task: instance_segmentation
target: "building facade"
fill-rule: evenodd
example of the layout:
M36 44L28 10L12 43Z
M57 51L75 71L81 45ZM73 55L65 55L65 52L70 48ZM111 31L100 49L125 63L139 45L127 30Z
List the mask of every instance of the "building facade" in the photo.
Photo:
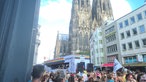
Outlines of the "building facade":
M90 51L90 47L89 47L90 45L89 38L93 32L94 32L95 28L100 27L104 21L113 19L113 15L111 5L110 0L93 0L92 5L92 9L90 5L90 0L73 0L72 3L72 7L70 24L69 31L69 49L70 53L78 53L82 52L82 53Z
M54 58L58 58L62 56L70 54L68 52L68 38L69 40L68 34L61 34L58 32L57 36L55 49L54 54Z
M90 0L73 0L72 3L72 7L71 16L69 30L69 52L72 54L83 52L89 51L89 45L90 29L90 25L91 11Z
M105 56L104 55L103 42L102 28L96 28L96 29L92 35L91 34L90 43L90 51L91 63L95 64L94 65L94 66L98 66L99 68L104 62L105 64L104 58Z
M124 64L128 64L140 62L146 62L146 4L141 7L137 9L122 17L116 21L117 23L118 33L120 49L121 55L123 65Z
M38 51L38 50L40 43L40 38L39 40L40 35L40 31L39 31L41 26L39 25L37 26L39 27L32 30L35 31L35 40L34 38L35 42L34 46L35 44L34 56L33 61L33 65L37 64Z
M103 23L107 20L113 20L114 18L113 17L113 13L111 5L110 0L93 0L92 5L92 12L91 10L92 16L92 26L91 30L93 31L97 29L95 28L102 26Z
M117 28L117 23L112 20L108 20L110 21L107 21L105 25L103 25L103 32L104 46L104 51L106 55L106 59L105 57L106 63L113 63L115 58L119 60L120 60L120 53L119 42Z
M90 31L91 29L90 45L90 52L91 62L96 66L100 66L106 62L106 56L104 52L105 49L104 48L103 43L104 45L103 39L104 41L103 29L105 25L103 24L108 20L114 20L113 15L112 9L111 5L110 0L93 0L92 4L91 19L91 27Z

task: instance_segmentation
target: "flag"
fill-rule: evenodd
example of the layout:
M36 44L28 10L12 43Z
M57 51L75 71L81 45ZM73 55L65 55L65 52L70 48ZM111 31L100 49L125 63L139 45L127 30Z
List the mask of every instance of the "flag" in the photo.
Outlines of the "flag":
M114 65L113 72L115 73L118 69L122 68L122 66L116 58L114 60Z

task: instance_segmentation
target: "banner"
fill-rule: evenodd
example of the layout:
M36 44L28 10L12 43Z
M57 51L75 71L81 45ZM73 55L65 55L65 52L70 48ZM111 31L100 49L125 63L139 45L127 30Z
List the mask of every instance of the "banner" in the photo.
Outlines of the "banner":
M137 54L137 61L139 62L143 62L143 56L141 54Z
M115 73L118 69L122 68L122 66L116 58L114 60L114 65L113 72Z

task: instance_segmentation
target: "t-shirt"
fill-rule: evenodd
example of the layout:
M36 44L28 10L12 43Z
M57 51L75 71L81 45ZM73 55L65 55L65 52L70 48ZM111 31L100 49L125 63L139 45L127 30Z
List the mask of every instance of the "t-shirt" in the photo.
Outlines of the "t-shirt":
M107 80L107 82L114 82L114 80L110 79L111 80Z
M32 82L30 79L28 82Z

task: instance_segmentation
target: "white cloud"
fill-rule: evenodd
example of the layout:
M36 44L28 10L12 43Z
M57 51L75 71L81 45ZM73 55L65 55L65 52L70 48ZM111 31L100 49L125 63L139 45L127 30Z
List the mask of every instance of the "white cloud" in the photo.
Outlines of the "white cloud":
M46 59L51 59L53 58L54 50L56 39L57 31L60 31L62 33L68 33L69 27L70 18L71 14L71 3L70 3L65 0L57 0L57 2L48 0L46 0L44 1L48 4L44 4L41 8L40 6L40 15L39 19L40 17L39 24L41 25L40 32L40 37L41 43L39 47L38 54L38 59L37 63L42 63L44 61L44 57L48 58ZM114 18L116 19L126 14L131 11L131 9L127 1L125 0L111 0L111 2L113 10ZM47 2L48 1L50 2Z
M45 4L45 6L40 7L40 15L39 19L40 17L39 24L41 25L40 32L40 38L41 42L40 46L39 46L37 63L42 63L44 61L44 57L46 57L48 59L52 59L54 54L54 50L56 39L57 31L60 31L60 33L68 33L69 24L70 20L71 12L71 3L69 3L65 0L60 0L56 1L49 1L49 4Z

